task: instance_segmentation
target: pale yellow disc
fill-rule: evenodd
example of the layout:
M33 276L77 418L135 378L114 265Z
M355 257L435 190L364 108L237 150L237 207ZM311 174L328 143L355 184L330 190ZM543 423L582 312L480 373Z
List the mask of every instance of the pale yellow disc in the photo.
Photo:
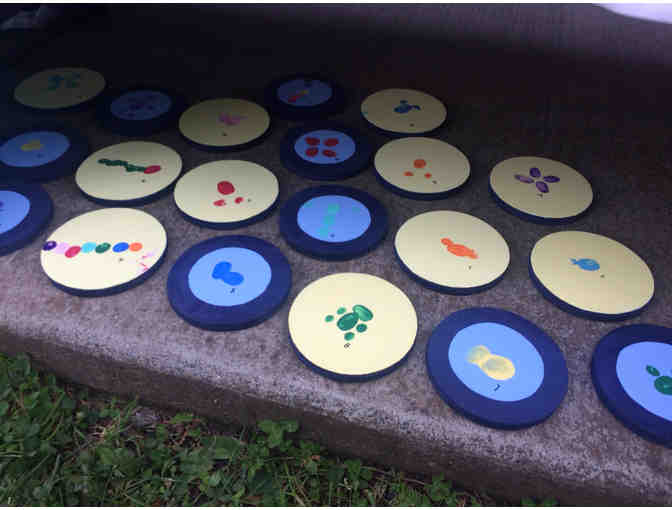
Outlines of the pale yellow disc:
M446 109L442 102L430 95L416 90L406 89L384 89L369 96L362 102L361 109L363 116L376 127L390 132L415 134L429 132L441 126L446 119L447 113Z
M100 73L86 68L55 68L39 72L23 80L15 89L14 97L17 102L30 107L42 109L59 109L71 107L90 100L102 92L105 87L105 79Z
M217 223L228 223L242 221L261 214L274 204L277 199L279 191L278 180L274 174L262 166L252 162L237 160L222 160L204 164L186 173L176 184L174 195L177 206L187 215L202 221Z
M297 350L311 363L324 370L347 376L359 376L377 373L389 368L403 359L413 346L417 332L417 316L411 301L398 287L376 276L358 273L337 273L316 280L303 289L295 299L290 309L288 321L290 336ZM364 311L363 315L358 316L356 310ZM350 332L352 339L345 339Z
M409 137L391 141L382 146L375 155L374 164L377 171L383 179L396 187L409 192L426 194L447 192L464 184L469 177L470 169L469 161L463 153L453 146L440 140L422 137Z
M157 193L171 185L179 177L182 166L182 160L179 154L171 148L158 143L138 141L118 144L104 148L92 154L78 168L75 178L77 184L84 193L93 197L104 200L118 201L139 199ZM133 168L133 166L143 168L150 173Z
M199 144L208 146L219 147L235 146L250 142L263 135L270 126L270 116L264 108L255 103L241 99L224 98L203 101L187 109L179 119L179 129L185 137Z
M586 211L593 201L593 193L591 185L584 176L566 164L546 158L525 156L507 159L497 164L491 172L490 185L495 194L505 203L517 210L540 218L557 219L574 217ZM537 181L548 188L547 192L540 191L537 187ZM540 177L533 176L534 168L539 169ZM531 182L524 182L519 179L524 179Z
M464 213L453 211L432 211L415 216L406 221L399 229L395 238L395 249L403 264L413 273L423 279L435 284L452 289L467 289L479 287L489 284L504 274L510 262L510 253L507 243L497 230L481 219Z
M560 300L578 309L599 314L618 315L635 311L646 305L654 294L654 282L652 274L646 263L635 253L623 244L601 235L577 231L564 231L547 235L538 241L531 252L530 261L533 272L544 287Z
M106 208L83 214L67 222L53 232L48 239L56 244L55 248L41 252L41 260L42 268L50 279L57 283L70 288L86 291L109 289L131 282L143 274L158 262L166 249L167 241L166 233L162 225L152 216L140 210L127 208ZM73 247L79 247L80 251L74 256L68 256L68 250ZM115 251L114 247L124 242L129 246L122 251ZM105 251L100 253L95 249L90 249L94 244L99 248L109 245Z

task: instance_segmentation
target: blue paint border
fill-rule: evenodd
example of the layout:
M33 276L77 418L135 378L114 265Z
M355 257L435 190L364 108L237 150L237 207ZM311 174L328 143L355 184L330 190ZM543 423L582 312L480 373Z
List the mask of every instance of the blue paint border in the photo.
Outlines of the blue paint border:
M393 372L405 364L414 349L416 342L415 338L409 350L400 361L383 370L366 374L358 375L344 375L321 368L311 362L303 356L294 343L290 334L289 339L292 349L299 359L307 368L320 375L339 382L349 383L368 382L380 378Z
M53 202L48 193L38 184L15 182L13 183L4 183L0 184L0 190L16 192L26 197L30 203L30 207L27 215L20 223L10 230L0 235L0 256L7 255L28 245L45 229L50 222L53 216Z
M281 208L279 216L279 227L281 235L292 248L301 253L317 259L336 261L342 261L360 257L373 250L384 240L388 230L388 214L383 204L371 195L359 189L337 185L323 185L302 190L293 195ZM371 223L368 229L359 237L349 241L337 243L332 243L313 238L306 233L299 227L297 219L298 211L303 204L310 199L326 195L340 195L349 197L362 203L369 211L371 218Z
M285 302L290 292L292 281L292 272L288 260L278 248L268 242L256 237L237 235L216 237L200 242L184 252L171 269L167 281L167 294L171 306L178 316L190 324L202 329L214 331L226 331L246 329L256 325L270 318ZM265 258L271 267L272 273L271 280L265 292L253 300L243 304L229 307L216 306L203 302L192 293L188 283L188 274L195 263L203 256L217 249L227 247L238 247L255 251Z
M591 362L591 376L597 395L608 410L632 432L650 441L672 448L672 422L651 413L631 398L624 390L617 376L616 369L616 364L619 352L628 345L644 341L655 341L672 345L672 329L660 326L645 324L639 324L620 327L612 331L602 338L594 350Z
M454 313L444 319L433 332L429 339L426 352L426 361L429 377L439 396L452 408L471 420L488 427L513 430L533 426L549 418L561 404L567 392L568 386L568 372L564 356L558 346L545 332L528 320L514 313L501 309L484 307L465 309ZM515 402L501 402L486 398L467 387L457 376L451 368L448 356L450 343L459 331L471 325L483 322L492 322L506 326L518 332L535 346L544 363L544 379L535 393L529 397Z
M80 297L105 297L123 292L139 285L145 281L157 271L164 261L168 246L166 248L161 256L153 266L133 280L120 285L104 289L90 290L84 290L65 286L49 278L49 281L57 288L69 294Z
M297 121L319 120L344 112L347 103L346 96L343 88L332 79L326 76L314 73L299 73L278 78L269 83L264 91L264 102L269 112L283 119ZM291 106L281 101L277 96L277 90L281 85L295 79L307 79L318 80L328 84L332 89L332 97L324 103L315 106L297 107Z
M655 297L655 279L654 282L654 293L649 301L641 307L630 312L619 314L606 314L584 310L574 306L562 300L550 292L543 284L534 273L531 262L531 251L528 260L528 271L532 281L544 298L566 312L582 318L604 322L621 321L634 317L642 313L653 301Z
M110 132L130 137L139 137L146 136L169 129L178 127L178 122L181 115L187 108L187 102L184 96L172 90L157 86L140 84L123 89L110 90L102 94L96 109L96 120L101 128ZM172 106L167 112L155 118L144 120L124 120L114 115L111 111L111 104L123 94L141 90L148 90L162 93L170 97L172 101Z
M90 153L89 141L78 131L60 124L40 123L21 127L15 128L0 135L0 145L11 139L24 133L35 131L49 131L61 133L68 138L70 146L64 154L55 160L40 166L28 167L16 167L0 162L0 183L8 180L28 182L44 182L59 179L73 174Z
M440 285L425 279L416 274L407 266L403 262L397 251L396 246L393 246L395 257L401 268L410 278L425 287L441 293L455 295L469 295L483 292L492 288L498 284L504 277L508 271L510 263L502 274L497 278L491 282L481 286L462 288L456 288Z
M365 170L371 163L373 155L373 147L367 138L357 131L349 127L331 122L325 121L308 123L288 129L280 144L280 156L283 166L290 171L304 178L319 181L333 181L346 179L354 176ZM351 137L355 142L355 152L351 157L341 163L335 164L319 164L306 161L299 156L294 149L296 140L307 133L318 130L328 130L339 131Z

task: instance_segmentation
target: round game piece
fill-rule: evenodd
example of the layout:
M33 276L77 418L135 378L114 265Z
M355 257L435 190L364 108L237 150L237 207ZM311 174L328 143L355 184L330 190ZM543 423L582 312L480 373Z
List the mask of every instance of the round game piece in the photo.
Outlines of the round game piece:
M179 117L187 107L186 100L180 95L172 91L157 87L140 85L128 89L111 91L105 94L101 99L97 108L97 117L100 124L103 128L116 133L128 136L147 136L152 134L177 125Z
M374 158L376 175L381 183L390 190L404 197L421 200L437 200L446 198L466 184L470 174L470 164L465 155L455 147L440 140L423 137L408 137L390 141L379 149Z
M270 117L267 111L256 103L241 99L224 98L207 100L192 106L183 113L179 120L179 130L186 139L195 144L201 149L218 151L248 148L252 143L260 141L261 137L270 129Z
M565 311L586 318L605 321L626 319L639 314L652 300L654 293L654 279L649 267L637 254L619 242L597 234L577 231L566 231L550 234L537 241L530 254L530 277L544 297Z
M82 107L95 99L105 88L105 79L100 73L86 68L56 68L42 71L32 75L21 82L14 91L14 99L19 103L29 108L40 110L65 110Z
M591 365L592 378L598 395L606 407L627 427L637 434L649 440L672 448L672 329L653 325L638 324L621 327L607 334L598 344L594 352Z
M203 329L217 331L238 330L251 327L269 318L286 301L291 285L291 269L288 261L279 249L266 241L251 236L221 236L201 242L191 247L180 257L171 270L167 282L167 292L170 303L177 314L190 324Z
M53 203L50 197L42 187L36 184L22 183L0 183L0 256L9 254L25 246L38 236L50 221L53 214Z
M353 188L331 185L326 185L302 190L294 195L284 204L280 213L280 231L285 239L295 250L312 257L328 260L347 260L361 256L375 248L384 238L388 229L388 216L384 206L376 199L367 193Z
M298 74L277 79L268 85L265 91L265 101L270 111L282 118L292 120L312 120L324 118L343 111L345 107L345 95L341 87L328 78L313 74Z
M157 199L168 192L180 174L182 166L181 156L171 148L155 142L134 141L114 145L101 149L90 156L79 166L75 178L77 185L86 197L94 202L109 206L134 205L141 205Z
M263 166L251 162L238 160L224 160L206 163L186 173L176 184L174 195L175 202L179 210L188 221L203 227L217 229L236 229L260 221L270 215L277 204L279 193L279 184L275 175Z
M568 388L568 372L563 354L553 340L543 331L525 318L505 310L490 308L470 308L453 313L442 321L430 336L426 353L426 361L430 379L442 399L455 410L470 419L485 426L502 429L518 429L532 426L546 420L562 402Z
M283 165L289 170L305 178L320 181L331 181L349 178L361 172L369 165L372 154L372 147L367 139L351 128L329 122L307 124L289 129L281 143L280 154Z
M405 361L412 350L417 332L417 316L412 303L402 291L391 283L376 276L358 273L337 273L319 279L309 284L296 297L290 309L288 320L291 344L301 361L312 370L326 377L343 382L361 382L381 377L395 370Z
M443 103L435 97L420 91L407 89L386 89L374 93L367 97L361 104L361 112L365 119L375 127L389 135L416 135L427 134L437 129L443 125L447 117L447 110Z
M560 162L540 157L515 157L500 162L492 170L489 183L491 194L497 203L505 210L526 220L538 223L553 224L570 222L577 219L588 211L594 199L592 187L586 178L574 169Z
M72 128L55 125L44 124L14 129L0 138L0 180L14 180L30 182L54 180L72 174L89 153L89 144L84 136Z
M431 211L414 216L405 222L397 232L394 245L396 255L401 266L410 276L421 284L433 290L446 293L462 295L483 291L495 285L502 279L510 260L510 253L506 241L494 228L484 221L468 214L454 211Z
M167 243L166 233L162 225L152 216L142 211L128 208L107 208L89 212L71 219L53 232L43 246L41 254L42 267L49 279L58 288L76 296L105 296L121 292L145 281L162 263Z

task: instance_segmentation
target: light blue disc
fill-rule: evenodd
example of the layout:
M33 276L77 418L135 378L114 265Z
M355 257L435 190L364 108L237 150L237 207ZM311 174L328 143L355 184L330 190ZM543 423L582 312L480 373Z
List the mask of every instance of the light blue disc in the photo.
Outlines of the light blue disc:
M254 251L248 249L236 247L228 247L215 250L203 256L192 266L188 276L188 282L191 292L200 300L215 306L232 306L241 305L251 301L265 292L271 280L272 270L266 259Z
M51 162L62 156L70 148L70 143L67 137L60 133L48 131L36 131L21 134L10 139L0 146L0 161L9 166L18 167L34 167L43 165Z
M91 252L96 248L97 244L93 242L88 242L84 244L83 244L81 248L81 252L83 253L87 253Z
M332 97L333 93L332 87L326 83L319 80L301 79L296 79L283 83L277 90L277 96L279 100L291 106L302 107L316 106L324 103Z
M120 96L111 103L110 108L112 114L119 118L130 121L137 120L149 120L160 116L169 111L172 106L173 101L168 95L161 92L149 90L138 90L125 93Z
M664 419L672 421L672 395L662 393L656 389L655 380L662 376L672 377L672 346L661 342L645 341L631 344L625 347L619 352L616 362L616 372L618 380L626 393L636 402L648 411ZM659 375L655 376L647 371L647 365L655 369Z
M30 209L30 201L23 195L14 191L0 190L0 234L4 234L18 225L26 218Z
M484 322L471 325L459 331L450 344L448 355L451 367L459 379L473 391L483 396L497 401L510 402L518 401L531 396L539 389L544 377L544 366L542 358L533 344L517 331L507 326L496 323ZM487 358L496 363L498 356L506 358L516 368L513 376L504 380L493 378L479 365L469 361L470 352L476 346L484 346L490 353Z
M352 157L355 152L356 146L354 140L346 134L338 131L330 130L315 130L302 135L295 143L294 148L299 157L308 162L319 164L339 164Z
M371 216L367 207L360 202L350 197L339 195L325 195L310 199L301 206L297 214L297 222L302 231L314 238L322 241L338 243L350 241L359 237L366 232L371 224Z

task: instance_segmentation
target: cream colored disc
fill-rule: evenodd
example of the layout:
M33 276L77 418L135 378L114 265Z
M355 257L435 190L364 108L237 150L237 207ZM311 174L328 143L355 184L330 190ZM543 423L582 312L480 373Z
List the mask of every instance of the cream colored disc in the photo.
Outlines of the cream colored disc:
M413 193L424 194L443 193L457 188L466 182L470 173L470 165L465 155L455 147L440 140L422 137L410 137L390 141L379 149L375 156L374 163L376 170L382 178L396 188Z
M274 174L262 166L252 162L237 160L222 160L204 164L186 173L176 184L174 195L177 206L187 215L198 220L214 223L232 223L246 220L261 214L274 204L277 199L279 191L278 180Z
M17 102L30 107L41 109L61 109L75 106L92 99L102 92L105 87L105 79L100 73L86 68L56 68L42 71L27 78L16 87L14 97Z
M630 313L644 307L653 296L654 290L653 276L647 264L635 253L623 244L601 235L577 231L564 231L550 234L537 241L530 255L530 261L533 273L542 285L557 299L583 311L609 315L617 315Z
M506 241L494 228L484 221L468 214L454 211L432 211L415 216L406 221L399 229L395 238L395 249L404 266L416 276L447 289L466 290L488 285L503 275L509 265L510 253Z
M75 178L77 184L85 194L101 200L120 201L139 199L156 194L169 186L179 177L182 166L182 160L178 153L171 148L158 143L138 141L140 142L127 142L106 147L92 154L78 168Z
M191 107L184 112L179 121L179 128L183 135L194 142L202 145L214 147L228 147L240 145L253 141L263 135L268 129L270 125L270 117L267 111L256 103L240 99L225 98L219 99L206 100Z
M571 218L585 212L593 201L593 193L591 185L584 176L564 163L541 157L516 157L499 162L491 172L490 185L494 193L505 203L516 210L529 215L544 219L556 219Z
M167 242L166 232L161 224L152 216L142 211L128 208L107 208L86 213L72 219L54 231L45 244L41 253L42 268L50 279L60 285L80 291L95 291L115 288L131 282L153 267L161 258L166 248Z
M383 130L396 133L418 134L431 131L439 127L445 122L447 115L446 109L442 102L430 95L416 90L404 89L385 89L368 96L361 104L362 115L375 126Z
M376 276L358 273L337 273L316 280L303 289L294 300L289 313L289 332L295 347L308 362L318 368L343 376L354 377L378 373L392 367L406 356L413 346L417 331L417 317L414 307L406 295L394 285Z

